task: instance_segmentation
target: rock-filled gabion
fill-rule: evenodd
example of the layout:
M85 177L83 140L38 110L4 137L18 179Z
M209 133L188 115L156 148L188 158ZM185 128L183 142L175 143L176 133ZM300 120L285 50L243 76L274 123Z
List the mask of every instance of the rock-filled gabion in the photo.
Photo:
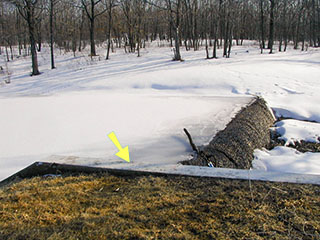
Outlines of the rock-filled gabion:
M253 102L246 107L242 109L226 127L225 129L217 133L209 145L199 147L199 151L197 155L193 160L185 161L181 164L190 165L208 166L211 162L214 167L226 168L248 169L252 166L252 162L254 158L253 153L255 149L267 148L270 143L270 127L272 127L275 121L274 117L263 98L255 98Z

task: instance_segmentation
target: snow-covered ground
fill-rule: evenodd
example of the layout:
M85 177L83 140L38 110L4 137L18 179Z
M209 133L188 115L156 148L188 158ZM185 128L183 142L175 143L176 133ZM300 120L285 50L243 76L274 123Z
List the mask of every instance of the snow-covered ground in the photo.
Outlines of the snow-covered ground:
M275 124L275 128L276 132L280 135L279 139L283 140L287 143L285 145L295 144L295 142L299 142L302 140L309 142L318 143L320 142L320 124L318 123L301 121L292 119L287 119L289 120L284 120L280 121Z
M221 130L240 108L248 103L256 95L264 97L275 111L277 116L320 122L320 82L320 49L309 48L308 53L289 49L287 53L261 54L257 46L249 42L245 46L234 47L230 59L205 60L205 50L187 52L182 49L183 62L173 62L171 48L159 48L151 46L142 52L142 57L138 58L133 54L125 54L122 49L112 54L110 60L104 61L104 49L100 47L100 56L90 59L86 51L74 57L72 53L56 53L56 61L57 69L50 71L49 52L46 48L39 56L41 76L29 77L31 63L29 58L20 58L8 63L8 69L11 74L11 85L2 84L6 76L0 76L0 180L33 162L45 159L52 155L91 157L103 159L96 165L109 165L119 161L115 155L116 149L107 136L111 131L115 132L123 146L129 145L132 164L159 165L176 163L188 157L190 148L182 129L187 128L191 133L197 144L205 144L217 131ZM267 171L279 171L301 173L320 174L320 156L316 153L301 154L285 146L271 151L261 150L256 152L254 166ZM317 122L312 125L285 122L277 127L283 132L283 138L306 140L319 136ZM0 65L5 65L2 57Z
M261 150L255 150L256 161L254 161L254 166L256 169L272 171L301 173L316 174L320 174L320 153L301 153L292 148L286 147L277 147L271 151ZM285 146L293 145L297 142L305 141L315 143L320 143L320 123L309 122L291 119L276 122L275 129L280 139L285 141Z

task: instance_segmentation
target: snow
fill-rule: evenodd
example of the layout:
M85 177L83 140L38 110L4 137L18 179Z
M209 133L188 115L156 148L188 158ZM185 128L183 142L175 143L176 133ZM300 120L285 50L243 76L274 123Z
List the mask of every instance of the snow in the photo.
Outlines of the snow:
M318 123L301 121L299 120L289 119L280 121L275 124L275 130L279 136L279 138L285 141L285 147L276 147L270 151L264 150L255 150L256 159L253 163L253 167L256 169L280 172L287 172L315 174L320 174L320 153L301 153L294 149L286 146L290 145L294 146L296 142L306 141L307 142L320 143L320 124Z
M291 145L289 144L295 145L295 142L301 142L301 140L308 142L319 143L320 141L320 124L318 123L309 122L293 120L294 119L290 119L288 120L284 120L276 123L275 127L276 133L280 136L279 139L286 141L286 145Z
M44 97L25 97L0 99L1 110L9 114L2 115L0 119L0 166L2 178L8 174L5 170L12 161L17 167L9 171L12 173L28 165L36 160L42 159L54 154L70 156L93 157L104 159L104 163L111 163L116 157L117 150L107 136L110 132L114 131L123 147L128 145L130 149L131 165L138 164L163 164L176 163L189 158L191 151L185 135L182 128L186 128L191 132L196 143L201 144L208 143L217 131L222 130L231 119L242 107L251 101L252 97L208 97L161 95L154 95L94 92L67 93Z
M305 174L303 173L314 174L319 175L320 169L320 163L319 165L320 157L320 153L302 153L292 148L286 147L277 147L271 151L261 150L255 150L256 161L254 161L253 166L255 169L273 171L277 172L298 173Z
M114 156L116 149L106 135L114 130L123 146L129 146L132 160L130 167L139 166L162 166L171 165L187 158L191 151L182 129L187 127L198 145L207 143L214 134L225 126L239 109L249 103L253 96L263 96L278 117L320 122L320 109L318 105L320 101L320 49L309 48L308 53L291 49L286 52L261 55L258 46L249 41L243 46L234 46L230 60L223 58L206 60L204 49L195 52L182 49L183 62L172 62L172 49L154 47L159 43L154 43L141 51L142 57L137 58L135 54L125 54L122 48L111 54L111 60L104 61L104 47L98 48L100 56L89 59L88 50L73 57L72 53L56 52L56 70L50 70L49 48L45 48L39 56L41 75L30 78L30 59L23 57L8 63L8 69L11 73L11 85L2 84L7 76L0 74L0 180L35 161L47 159L52 155L99 158L97 165L105 166L117 164L119 160ZM313 174L320 174L320 157L317 153L296 154L293 149L281 148L270 151L256 151L254 166L265 171L280 171ZM278 124L277 129L285 132L282 137L289 139L315 139L319 134L317 123L310 125L286 121ZM0 65L4 66L4 59L0 59Z

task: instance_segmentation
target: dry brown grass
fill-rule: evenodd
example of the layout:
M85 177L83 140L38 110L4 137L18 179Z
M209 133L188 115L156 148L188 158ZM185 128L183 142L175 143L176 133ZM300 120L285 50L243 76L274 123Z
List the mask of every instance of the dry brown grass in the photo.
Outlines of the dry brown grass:
M96 176L60 177L47 179L37 178L22 181L0 189L0 239L320 239L320 186L272 183L252 182L251 192L248 182L244 181L185 177L119 177L103 175L105 176Z

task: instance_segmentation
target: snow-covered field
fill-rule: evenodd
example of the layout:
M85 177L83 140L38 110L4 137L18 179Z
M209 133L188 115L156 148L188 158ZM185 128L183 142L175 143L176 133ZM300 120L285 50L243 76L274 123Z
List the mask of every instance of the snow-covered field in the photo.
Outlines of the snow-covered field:
M111 60L104 61L104 49L100 47L100 56L91 60L88 56L88 52L78 53L74 58L72 53L55 52L57 69L50 71L49 50L45 48L39 57L41 76L29 77L31 63L29 58L20 58L8 63L8 69L11 74L11 84L4 84L5 76L0 74L0 180L35 161L43 160L52 155L77 156L101 159L95 164L104 166L116 163L138 165L157 165L174 164L187 158L191 150L182 129L187 127L198 145L207 143L214 134L225 126L239 109L251 101L254 95L263 96L275 111L277 116L320 122L320 82L320 49L310 49L306 52L290 49L285 53L265 54L261 55L258 47L249 42L245 46L234 47L230 59L205 60L205 50L186 52L182 49L183 62L171 62L172 54L170 48L159 48L151 46L142 52L142 57L138 58L133 54L125 54L121 48L111 55ZM254 166L260 170L320 174L320 153L301 154L287 147L279 147L271 151L256 150ZM302 121L284 121L277 126L285 141L302 140L310 140L319 141L320 131L317 123L307 124ZM106 136L114 130L123 146L129 146L132 163L121 163L114 154L118 151ZM4 57L1 55L0 65L4 67Z

